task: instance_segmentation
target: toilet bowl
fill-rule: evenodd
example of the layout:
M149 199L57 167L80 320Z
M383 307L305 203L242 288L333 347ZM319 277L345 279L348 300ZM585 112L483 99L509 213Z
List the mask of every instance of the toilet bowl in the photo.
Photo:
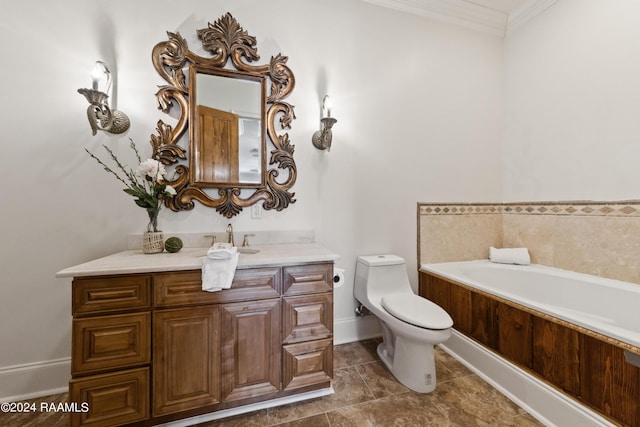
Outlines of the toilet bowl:
M384 341L378 345L377 352L382 361L389 370L403 385L417 392L426 393L433 391L436 386L436 376L434 346L446 341L450 337L453 321L447 312L437 305L413 293L408 279L405 260L395 255L358 256L354 286L354 297L380 320Z

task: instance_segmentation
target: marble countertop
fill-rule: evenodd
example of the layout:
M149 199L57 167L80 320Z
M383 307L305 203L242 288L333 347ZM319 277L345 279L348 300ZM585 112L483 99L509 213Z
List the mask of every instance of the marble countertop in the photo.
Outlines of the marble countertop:
M118 274L126 274L171 271L200 269L208 248L184 248L176 253L143 254L141 250L127 250L61 270L55 274L57 278ZM335 261L340 257L333 252L316 243L286 243L282 244L254 245L249 248L258 249L259 253L241 253L237 268L243 268L312 262Z

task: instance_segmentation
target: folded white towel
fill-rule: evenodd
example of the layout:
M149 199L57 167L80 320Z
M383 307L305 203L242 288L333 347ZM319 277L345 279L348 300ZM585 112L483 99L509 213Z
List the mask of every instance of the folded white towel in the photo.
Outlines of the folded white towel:
M227 243L216 243L208 250L207 255L203 260L202 271L202 289L205 291L213 292L231 288L239 257L239 253L237 252L237 248Z
M527 248L504 248L498 249L494 247L489 247L489 260L494 263L511 264L526 265L530 264L530 257Z

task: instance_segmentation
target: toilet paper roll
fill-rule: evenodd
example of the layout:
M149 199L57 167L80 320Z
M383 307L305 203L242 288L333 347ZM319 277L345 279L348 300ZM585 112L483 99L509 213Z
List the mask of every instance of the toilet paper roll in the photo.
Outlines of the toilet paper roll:
M343 286L345 281L345 273L344 269L338 268L334 268L333 285L334 289Z

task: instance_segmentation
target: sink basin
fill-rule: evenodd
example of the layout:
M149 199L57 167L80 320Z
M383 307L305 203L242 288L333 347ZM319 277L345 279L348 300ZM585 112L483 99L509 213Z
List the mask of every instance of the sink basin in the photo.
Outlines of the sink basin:
M255 254L260 252L260 249L253 248L249 247L238 247L237 249L238 253L245 254ZM206 256L207 256L206 250L205 253L198 252L193 256L196 258L202 258Z
M255 254L261 251L258 249L247 247L241 247L237 249L239 253L250 254Z

